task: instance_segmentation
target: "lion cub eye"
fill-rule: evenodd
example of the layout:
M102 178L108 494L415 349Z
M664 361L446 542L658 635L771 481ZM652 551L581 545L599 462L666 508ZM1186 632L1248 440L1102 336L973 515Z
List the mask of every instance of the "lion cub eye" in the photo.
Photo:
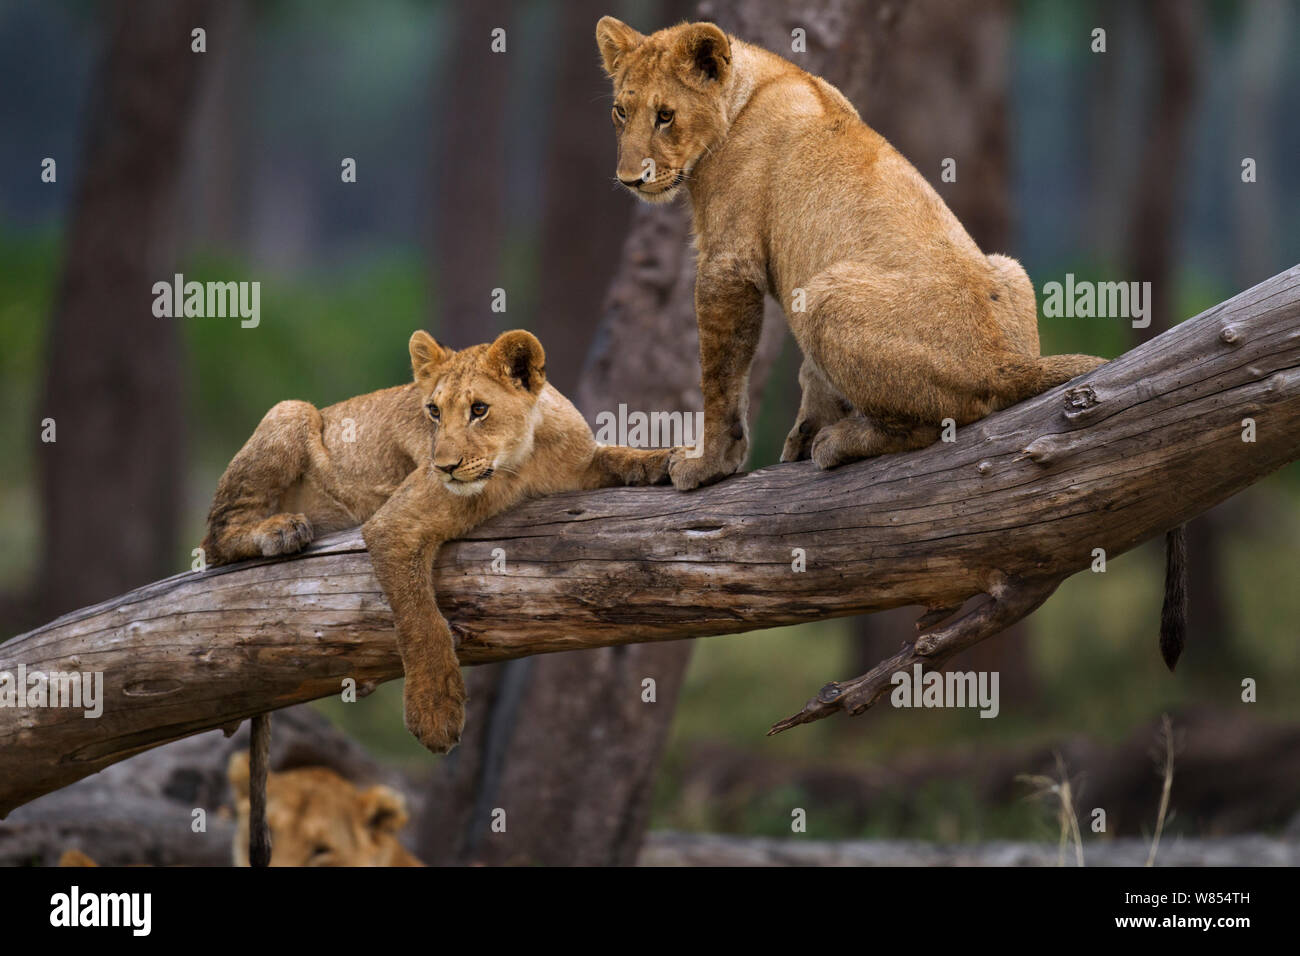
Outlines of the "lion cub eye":
M470 410L471 414L471 418L480 418L484 416L488 410L488 405L480 401L472 403Z
M674 115L674 111L670 109L662 109L658 111L657 117L657 121L660 126L665 126L672 122Z
M437 405L432 403L430 403L425 407L431 419L437 421L440 417L440 411Z

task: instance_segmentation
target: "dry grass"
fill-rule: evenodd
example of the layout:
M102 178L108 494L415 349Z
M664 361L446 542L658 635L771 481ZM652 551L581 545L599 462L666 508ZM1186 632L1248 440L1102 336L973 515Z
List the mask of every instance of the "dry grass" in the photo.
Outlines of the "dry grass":
M1016 779L1035 787L1029 798L1047 798L1056 804L1059 829L1059 846L1058 865L1064 866L1068 846L1073 843L1077 867L1085 864L1075 802L1075 794L1062 757L1058 752L1055 756L1057 768L1056 777L1021 773ZM1164 713L1161 726L1152 755L1163 783L1155 828L1146 864L1147 868L1154 866L1162 834L1166 824L1172 817L1169 809L1177 747L1176 737L1170 716Z
M1146 865L1148 867L1154 866L1161 836L1167 819L1172 786L1176 748L1175 737L1170 717L1167 713L1162 716L1162 728L1156 744L1156 749L1153 755L1157 762L1158 772L1163 779L1162 790L1156 824Z
M1028 783L1036 788L1031 797L1052 799L1056 802L1059 827L1059 844L1058 865L1064 866L1067 846L1073 842L1077 867L1085 866L1081 838L1074 802L1074 791L1061 756L1058 752L1055 756L1057 767L1057 777L1025 774L1018 775L1017 780Z

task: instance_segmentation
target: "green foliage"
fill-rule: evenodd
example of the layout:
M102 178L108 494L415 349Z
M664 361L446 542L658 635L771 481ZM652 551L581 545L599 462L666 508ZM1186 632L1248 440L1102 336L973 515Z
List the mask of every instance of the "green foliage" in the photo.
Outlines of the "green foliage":
M426 299L422 269L414 257L391 256L343 272L315 273L292 277L258 275L245 264L206 258L193 262L183 271L187 281L218 281L237 275L261 280L261 320L257 328L242 328L237 319L182 319L188 352L189 405L201 456L222 466L236 452L270 406L284 399L301 399L322 406L371 390L407 382L411 373L405 345L412 331L425 325Z

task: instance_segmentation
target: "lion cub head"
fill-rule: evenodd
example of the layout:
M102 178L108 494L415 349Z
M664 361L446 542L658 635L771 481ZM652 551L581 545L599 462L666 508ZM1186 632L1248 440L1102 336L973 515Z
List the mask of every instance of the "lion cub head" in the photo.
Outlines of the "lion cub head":
M495 473L516 473L533 449L534 432L540 417L538 399L545 385L545 356L541 345L531 333L518 330L501 334L492 344L479 345L457 352L443 347L422 330L412 334L409 347L415 382L419 390L426 414L434 426L432 449L433 474L453 493L468 495L479 493Z
M617 178L638 197L649 202L669 202L688 178L695 163L724 137L728 123L723 92L731 69L731 48L726 34L713 23L684 23L646 36L608 15L597 22L596 43L615 92L612 116L618 143Z
M362 790L325 767L312 767L267 774L267 817L272 839L272 866L422 866L400 843L395 835L409 820L403 795L383 785ZM248 866L249 816L249 765L247 751L231 755L228 772L239 820L233 854L237 866Z

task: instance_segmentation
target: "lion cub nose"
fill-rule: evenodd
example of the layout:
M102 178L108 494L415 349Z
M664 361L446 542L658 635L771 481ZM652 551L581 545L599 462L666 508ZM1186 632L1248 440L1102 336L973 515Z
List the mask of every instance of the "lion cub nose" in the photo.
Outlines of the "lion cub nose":
M435 461L435 467L449 475L451 475L459 468L463 461L463 457L452 464L437 464Z

